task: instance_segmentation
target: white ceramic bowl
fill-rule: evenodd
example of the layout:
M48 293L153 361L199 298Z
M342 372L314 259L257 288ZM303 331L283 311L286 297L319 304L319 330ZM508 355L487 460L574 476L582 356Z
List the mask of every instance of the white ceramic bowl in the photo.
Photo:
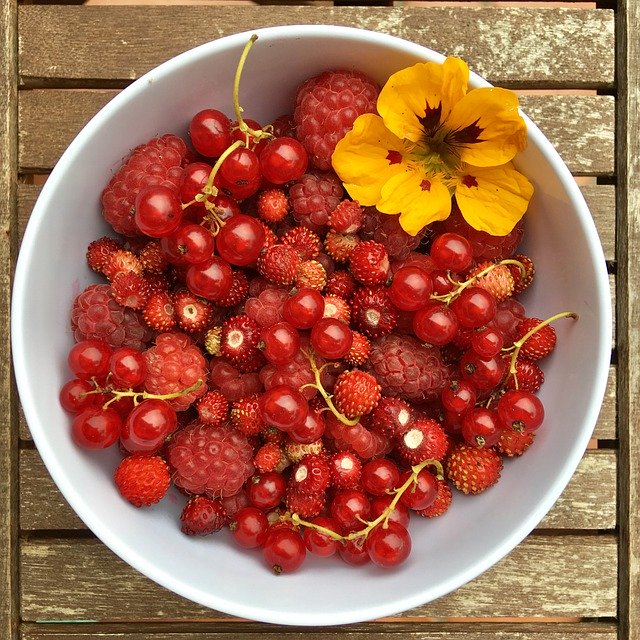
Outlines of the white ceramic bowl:
M529 120L529 145L516 164L535 184L536 192L527 216L525 248L536 262L538 283L526 297L527 312L542 318L567 309L579 313L579 321L566 320L555 323L560 345L544 365L547 380L540 394L548 416L533 449L520 460L507 462L500 482L481 496L465 498L457 494L449 514L436 520L414 519L411 525L413 552L408 562L395 571L350 567L339 561L308 559L298 573L276 577L264 568L258 554L239 550L224 533L198 540L181 534L176 523L184 500L175 493L150 509L135 509L119 496L111 480L119 455L116 449L99 453L80 451L69 436L70 417L59 407L58 391L68 378L66 356L73 340L69 328L69 307L75 295L94 279L84 262L87 243L109 231L100 214L99 195L106 181L132 147L166 131L185 135L188 118L201 109L212 105L232 115L231 88L237 61L249 34L240 34L213 41L172 59L133 83L97 114L70 145L47 180L24 235L13 288L12 333L15 373L23 408L35 442L47 468L71 506L102 541L128 563L168 589L216 610L243 617L280 624L326 625L356 622L398 613L440 597L479 575L510 551L535 527L561 494L582 456L598 416L606 382L611 349L611 312L607 273L599 240L589 212L569 171L541 132ZM390 73L421 60L442 60L442 56L415 44L381 34L332 26L286 26L261 30L241 78L241 102L248 116L263 122L288 111L296 85L303 79L330 67L355 67L383 83ZM472 86L487 84L473 75Z

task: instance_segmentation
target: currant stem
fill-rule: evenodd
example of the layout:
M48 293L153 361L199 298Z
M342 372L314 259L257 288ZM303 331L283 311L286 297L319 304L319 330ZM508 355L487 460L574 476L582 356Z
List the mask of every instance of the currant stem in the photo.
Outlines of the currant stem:
M124 397L132 397L136 406L140 403L140 398L145 399L153 399L168 400L180 397L196 390L204 383L200 378L191 386L180 391L168 394L155 394L144 391L133 391L133 389L121 390L103 389L99 387L92 391L82 394L83 396L102 393L111 393L113 397L102 405L103 409L107 408L110 404Z
M320 525L305 520L299 517L297 513L293 513L290 517L292 522L296 525L303 526L314 529L337 541L344 542L361 537L367 537L370 531L381 523L386 528L389 519L402 495L415 483L418 475L426 466L431 465L436 467L437 476L440 480L443 476L443 468L441 463L434 459L427 459L411 467L411 474L401 486L393 490L394 498L379 516L375 519L371 521L361 521L366 525L363 529L352 532L345 536Z

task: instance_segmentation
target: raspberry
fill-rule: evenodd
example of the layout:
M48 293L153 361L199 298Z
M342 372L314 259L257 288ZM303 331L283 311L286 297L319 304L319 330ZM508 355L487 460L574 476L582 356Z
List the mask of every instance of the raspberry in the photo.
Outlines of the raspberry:
M327 280L326 272L321 263L316 260L305 260L300 265L294 283L295 289L309 288L321 291L325 288Z
M178 332L169 332L157 335L155 345L142 353L147 367L147 376L144 383L145 389L148 393L164 395L181 392L201 381L200 385L193 391L166 401L177 411L186 410L195 400L206 393L208 370L207 362L199 348L194 343L188 335Z
M254 457L254 464L257 470L261 473L278 470L287 458L281 448L275 443L267 442L257 451Z
M206 496L199 495L190 499L184 508L180 516L181 526L181 531L187 535L207 535L220 530L227 523L227 515L221 503Z
M332 212L329 217L328 223L331 230L337 233L346 234L355 233L361 228L364 218L364 212L358 201L342 200Z
M287 215L289 208L289 202L285 193L281 189L275 188L262 191L258 197L256 205L258 216L264 221L270 223L275 223L280 221Z
M153 334L143 321L141 316L134 310L125 308L116 302L111 295L111 287L107 284L90 285L75 298L71 312L71 326L74 338L76 342L88 339L94 339L103 340L113 347L131 347L137 350L143 350L151 339Z
M160 501L167 493L170 483L170 475L165 461L158 456L138 455L132 455L123 459L116 469L114 475L116 486L123 497L136 507L149 506Z
M442 361L438 348L426 348L416 339L410 336L392 335L378 339L372 343L368 370L375 376L385 395L400 396L409 401L425 402L436 399L450 377L450 372Z
M556 330L548 324L541 327L524 342L520 350L520 354L527 357L532 360L538 360L547 356L554 350L556 343ZM537 318L525 318L520 321L517 328L516 341L520 340L530 331L534 329L543 322Z
M369 338L375 338L390 334L397 324L398 320L398 311L392 303L385 288L381 287L367 288L363 287L357 290L351 298L352 315L354 326Z
M200 421L203 423L219 426L223 425L226 421L229 415L229 403L220 391L215 390L206 392L196 403L196 407Z
M181 290L174 293L172 297L173 306L179 327L184 331L188 333L195 333L200 331L209 325L212 317L212 306L210 302L196 296L187 290Z
M188 153L186 145L183 140L171 134L167 134L135 148L106 186L101 195L103 214L108 223L119 233L126 236L141 235L134 219L136 197L141 188L154 185L163 185L178 191L183 173L182 165Z
M285 503L289 512L298 514L301 518L312 518L320 514L324 509L326 505L326 498L324 493L307 493L288 488L285 497Z
M328 255L336 261L345 263L349 261L354 250L360 241L356 234L342 234L330 232L325 235L324 247Z
M409 404L400 398L388 396L383 396L371 414L371 426L373 430L377 431L390 438L398 437L407 430L409 424L415 415Z
M334 295L326 295L324 298L324 306L323 317L329 317L338 319L347 324L350 322L351 314L351 309L347 302L344 299Z
M490 448L476 448L464 443L454 445L447 458L446 463L447 475L457 489L466 494L477 494L492 486L498 481L503 465L500 455Z
M519 456L523 454L533 443L535 436L533 432L518 431L514 429L503 429L499 439L495 447L497 451L509 457Z
M302 261L299 252L289 244L279 243L266 248L260 256L257 264L259 272L266 278L275 284L284 285L288 285L293 283L298 272L299 267Z
M131 272L122 272L117 274L111 283L111 292L114 299L123 306L130 308L139 310L144 308L149 298L150 293L148 284L145 278L141 275Z
M281 321L282 319L282 311L284 303L289 296L289 294L286 290L278 288L271 288L263 291L256 297L248 298L244 306L245 314L262 327L266 327Z
M385 246L390 260L405 260L419 246L427 231L426 227L413 237L402 229L399 222L399 216L380 213L373 207L365 207L363 225L359 234L362 240L373 240Z
M283 243L290 245L296 249L300 254L302 260L312 260L318 257L322 247L322 243L319 236L314 232L307 228L302 226L298 226L289 230L283 235L281 239Z
M335 295L348 301L352 295L356 290L357 286L352 275L346 271L340 270L336 270L327 278L326 293L330 295Z
M311 454L307 454L293 467L290 478L289 483L290 488L296 491L307 494L322 493L328 488L330 481L330 467L324 455Z
M301 141L308 153L310 163L324 171L331 169L331 156L337 143L351 128L356 118L365 113L375 113L379 87L369 78L359 71L338 69L326 71L305 81L297 90L293 117L297 138Z
M143 268L142 264L137 256L132 252L125 249L121 249L112 252L103 265L103 273L111 282L118 273L127 273L132 272L138 274L142 274Z
M212 387L218 389L222 392L229 402L233 402L241 398L262 391L262 384L257 373L242 373L227 360L221 357L216 357L212 359L210 379L210 383Z
M151 328L157 331L164 332L171 330L176 326L177 322L174 308L172 298L167 292L158 292L150 295L143 310L143 315L145 323Z
M410 251L406 258L395 259L391 264L391 273L394 274L401 268L407 266L414 266L419 268L429 274L436 270L436 266L432 259L429 255L414 251Z
M374 241L365 241L359 243L352 251L349 262L350 270L355 279L361 283L368 286L383 285L388 278L390 265L387 251L383 245Z
M523 274L520 268L516 265L511 264L507 265L514 279L514 295L518 295L528 288L533 281L535 274L535 266L531 258L523 254L513 255L513 259L518 261L524 266L525 273Z
M204 494L212 498L232 496L239 491L244 483L254 472L252 448L245 436L235 429L202 424L195 422L174 433L172 439L167 447L167 459L172 470L172 478L176 486L192 494Z
M300 224L316 232L320 230L327 225L329 215L342 199L344 193L342 184L334 173L307 173L291 186L289 192L289 198L293 216Z
M514 292L514 279L512 274L507 265L496 265L486 274L476 279L475 285L486 290L492 294L497 302L501 302L510 297ZM473 277L494 263L487 261L479 264L469 271L468 277Z
M261 353L257 346L260 339L260 326L246 314L241 314L227 319L222 325L220 348L221 355L228 359L233 365L242 371L247 372L255 370L255 365L260 362Z
M104 266L113 252L124 249L121 242L113 238L106 236L100 238L91 242L88 246L86 256L89 267L94 271L100 273L104 273Z
M216 305L220 307L227 308L233 307L243 302L247 297L249 289L249 283L247 277L243 271L234 271L232 275L232 284L230 289L226 296L216 301Z
M443 515L450 507L452 500L452 491L446 480L437 480L437 495L435 501L427 508L416 511L419 516L432 518Z
M443 429L435 420L428 418L417 418L409 423L408 427L400 437L396 449L399 456L410 465L416 464L426 459L443 460L449 447L449 440Z
M333 399L335 405L339 412L351 419L370 413L379 401L381 388L373 376L357 369L342 372L338 377L334 386Z
M346 357L344 358L346 363L353 366L359 366L365 363L369 356L371 348L369 340L362 334L356 331L352 331L352 338L353 336L352 344Z
M257 435L262 431L265 425L259 410L259 394L252 394L252 395L233 402L230 415L232 425L241 432L248 436Z

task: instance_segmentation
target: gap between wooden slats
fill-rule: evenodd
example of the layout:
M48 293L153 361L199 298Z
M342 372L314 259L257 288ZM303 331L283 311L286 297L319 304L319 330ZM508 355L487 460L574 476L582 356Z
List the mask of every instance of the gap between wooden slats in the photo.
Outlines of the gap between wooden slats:
M304 629L267 625L258 626L252 623L225 622L221 623L168 623L161 625L93 624L89 625L55 624L23 624L21 631L21 640L58 640L62 637L72 640L120 640L125 637L129 640L167 640L210 640L213 636L217 640L263 640L273 638L280 640L385 640L392 638L404 640L615 640L617 633L616 625L612 623L595 622L552 624L542 622L510 624L500 621L489 621L485 624L458 622L426 622L421 620L420 625L404 622L385 623L377 622L366 624L334 627L323 629Z
M573 477L557 502L537 528L544 529L588 530L610 530L616 527L616 450L589 450L581 461ZM55 485L36 450L22 449L20 454L20 525L22 530L36 534L38 530L80 530L86 527L69 507Z
M530 536L487 572L450 594L436 601L408 611L397 617L492 617L496 616L523 617L567 616L588 617L614 617L617 609L617 544L615 535ZM26 621L77 620L120 621L171 621L185 618L203 620L229 616L204 608L164 589L130 567L95 539L48 539L23 542L21 546L21 587L22 619Z
M366 7L217 7L179 6L63 7L34 5L20 7L20 73L23 84L33 86L92 80L129 81L184 50L228 34L272 25L325 23L360 27L399 36L449 55L456 55L466 60L472 69L493 83L517 88L525 86L613 89L614 75L614 12L610 10L588 10L517 8L402 7L388 8Z

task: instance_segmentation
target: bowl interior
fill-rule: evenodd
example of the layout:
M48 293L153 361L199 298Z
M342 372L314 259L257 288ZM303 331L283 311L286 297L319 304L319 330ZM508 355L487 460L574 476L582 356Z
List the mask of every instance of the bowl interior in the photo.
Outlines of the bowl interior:
M537 283L524 300L529 314L543 318L565 310L577 311L580 319L556 322L559 342L556 352L543 364L547 381L540 394L548 415L532 450L520 460L506 463L501 482L483 495L469 498L457 494L447 516L431 520L415 518L411 526L413 550L409 563L391 572L370 567L351 568L336 560L307 560L300 573L276 578L263 568L259 554L238 550L225 533L202 539L186 538L176 524L185 498L174 492L153 508L138 511L120 498L110 478L120 456L116 450L90 454L76 448L69 437L69 418L58 405L58 391L69 377L65 359L72 342L68 318L72 298L94 279L84 261L87 243L110 230L100 217L99 196L106 181L133 147L156 135L173 132L184 136L190 116L209 105L233 115L231 93L235 68L247 33L208 43L161 66L126 89L92 120L68 149L47 181L25 233L14 282L12 327L15 371L23 407L37 447L63 494L89 527L124 560L169 589L205 605L230 614L274 623L319 625L356 622L399 612L446 594L481 573L512 549L543 517L567 483L583 453L597 417L606 382L611 344L610 301L605 263L592 219L566 167L536 127L530 124L530 144L516 164L535 184L536 192L527 216L525 248L537 264ZM265 122L289 111L296 85L306 77L330 67L357 67L382 83L391 72L420 60L442 60L439 55L405 41L365 31L333 27L280 27L261 31L242 75L240 97L246 116Z

